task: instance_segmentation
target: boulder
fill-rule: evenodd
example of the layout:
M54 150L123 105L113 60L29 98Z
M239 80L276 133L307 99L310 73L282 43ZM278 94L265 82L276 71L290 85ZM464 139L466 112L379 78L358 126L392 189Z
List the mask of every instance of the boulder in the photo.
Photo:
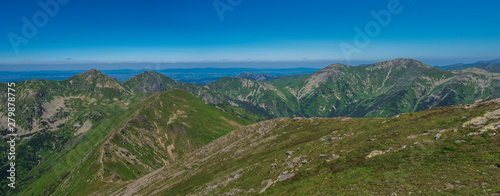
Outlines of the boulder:
M279 181L283 181L291 178L296 174L294 173L289 173L285 174L282 174L278 177Z
M441 136L443 136L439 133L435 135L434 138L435 141L440 139Z
M385 154L385 152L383 151L377 150L372 151L369 155L368 155L364 158L367 159L372 158L376 156Z
M463 123L462 127L472 126L473 127L482 125L486 123L488 119L487 117L481 116L482 117L478 117L471 119L471 120L464 123Z

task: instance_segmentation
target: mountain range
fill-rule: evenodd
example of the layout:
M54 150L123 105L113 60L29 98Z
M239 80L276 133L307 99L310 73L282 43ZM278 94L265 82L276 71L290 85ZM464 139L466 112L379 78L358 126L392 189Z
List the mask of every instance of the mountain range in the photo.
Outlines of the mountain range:
M480 61L473 63L468 64L460 63L444 66L439 67L437 68L448 70L458 70L470 68L474 67L476 68L483 69L487 71L496 73L500 73L500 59L493 59L495 60L484 61Z
M304 183L305 193L317 194L319 189L305 189L307 183L315 183L324 178L337 178L341 174L349 180L363 171L382 170L378 178L388 175L385 171L396 171L393 164L377 167L375 161L362 161L372 150L384 148L389 155L381 161L395 161L396 157L423 159L416 165L425 165L445 151L463 152L465 156L477 157L490 148L495 149L496 134L485 138L466 139L468 146L455 146L454 141L461 141L464 134L496 126L496 113L471 127L465 122L499 108L498 100L473 103L480 99L492 99L500 97L500 74L474 68L452 71L442 70L411 59L397 59L370 65L356 66L334 64L312 74L291 75L257 82L258 76L249 79L225 77L205 85L180 82L154 71L146 71L122 82L109 77L97 70L91 70L61 81L34 79L16 83L18 134L21 140L16 159L20 188L13 190L2 187L1 193L31 195L72 195L195 194L235 194L243 191L273 193L283 192L301 193L291 187ZM408 137L423 133L445 135L442 142L428 143L426 139L406 141ZM0 83L1 110L6 111L7 84ZM7 112L0 114L0 132L4 138L7 134ZM396 148L412 144L412 148L400 154L390 154ZM498 156L493 155L483 164L498 164ZM8 144L4 142L0 145L3 157L7 154ZM7 170L8 164L4 158L0 163L1 169ZM291 179L295 185L285 184L281 178ZM389 188L383 186L378 193L388 193ZM417 149L429 150L416 157ZM467 106L441 107L458 104L472 104ZM487 179L490 184L499 183L493 179ZM497 169L486 171L497 175ZM365 140L376 141L361 145ZM378 117L370 119L350 117ZM8 180L1 175L3 184ZM403 171L416 173L422 170ZM472 146L477 152L468 151ZM458 131L442 131L450 128ZM419 186L410 186L411 191ZM423 147L414 142L422 142ZM242 176L250 176L242 181ZM460 161L457 166L464 167Z
M397 59L395 60L363 66L350 66L339 64L331 65L317 72L310 74L289 76L267 81L259 81L237 78L226 77L203 86L176 82L156 72L146 72L128 80L123 83L135 92L146 92L153 89L141 89L137 80L146 80L140 78L147 78L148 82L139 84L146 87L150 83L154 83L156 87L161 86L165 89L180 88L189 92L209 104L223 104L242 108L268 118L302 116L300 117L333 117L344 116L367 117L384 117L391 116L401 113L412 112L437 107L465 103L469 103L478 99L486 99L500 96L500 75L473 68L463 70L451 71L441 70L411 59ZM134 87L128 83L134 83Z
M247 79L249 80L264 81L276 79L277 77L271 75L261 74L257 74L249 72L245 72L240 74L234 77L236 78Z

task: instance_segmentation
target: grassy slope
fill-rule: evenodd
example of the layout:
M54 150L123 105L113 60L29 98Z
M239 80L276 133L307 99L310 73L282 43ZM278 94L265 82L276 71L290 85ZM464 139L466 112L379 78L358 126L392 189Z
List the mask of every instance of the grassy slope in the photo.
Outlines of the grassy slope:
M165 125L169 120L170 112L175 112L181 109L189 109L188 115L175 123L185 123L192 127L186 128L187 134L183 135L179 134L172 142L178 142L180 146L176 146L179 152L187 153L237 128L220 117L223 117L238 124L245 125L250 123L250 121L231 116L203 103L185 91L179 90L174 90L155 94L148 98L143 100L126 111L94 127L74 146L59 153L46 158L48 160L34 170L30 175L34 179L23 182L27 188L23 190L25 195L55 193L57 195L66 193L86 195L87 191L95 191L107 185L101 182L98 173L103 167L105 180L127 180L142 176L137 174L135 170L141 171L141 167L127 168L124 164L127 160L104 159L105 164L100 164L98 160L106 140L114 131L118 136L120 129L127 131L121 136L130 140L130 133L137 134L136 130L150 126L150 122L139 123L135 121L138 114L143 114L145 118L163 118L163 120L155 119L150 121L164 124L158 125L169 128ZM169 158L164 149L162 154L156 153L145 145L142 150L153 154L138 154L134 149L138 144L130 145L120 145L131 152L135 152L139 160L156 169L162 166L155 163L145 163L152 158ZM154 109L165 112L165 116L158 116L154 114ZM133 129L124 128L131 122L134 124ZM182 147L186 140L190 141L189 150L187 146ZM112 145L117 145L118 141L111 140ZM145 134L145 138L153 136Z
M29 80L21 82L16 82L16 123L18 129L28 130L28 134L22 136L18 141L16 152L17 175L18 183L26 184L42 175L32 170L40 164L55 157L59 152L68 150L70 146L82 138L73 134L87 121L96 125L127 109L127 105L132 104L143 98L145 94L131 95L126 89L120 88L117 82L95 70L91 70L62 81L42 80ZM59 107L51 118L42 117L52 107ZM56 99L64 99L63 104L55 106L45 105ZM48 125L53 120L68 119L58 126ZM7 159L1 159L0 163L2 170L7 168ZM0 189L0 194L6 194L8 187L4 186ZM5 172L1 174L1 182L6 184ZM1 142L0 147L6 150L6 142ZM3 90L0 96L4 100L5 95ZM0 152L5 157L7 150ZM2 104L0 110L5 111L2 107L7 104ZM2 130L2 134L6 135L6 130ZM23 190L19 187L16 191ZM80 85L72 85L77 83Z
M499 178L500 174L500 136L496 130L473 136L466 136L472 132L476 132L480 127L462 127L463 123L486 113L500 109L500 100L478 103L473 108L465 109L464 105L439 108L414 113L403 114L398 117L373 119L352 118L347 120L342 118L328 119L315 118L309 119L277 119L248 126L216 140L188 158L178 165L160 169L157 174L117 186L123 188L115 194L121 194L134 191L144 194L173 195L182 195L195 193L216 195L225 193L254 194L265 188L268 182L272 182L264 193L272 195L276 194L325 195L408 194L414 193L426 195L443 194L500 194ZM388 153L368 159L364 158L374 150L385 151L392 148ZM295 173L292 178L280 182L278 177L284 173ZM290 159L286 159L286 151L295 151ZM484 125L500 121L497 119L489 119ZM442 136L437 140L433 139L438 133ZM298 164L291 161L298 156ZM325 154L324 158L320 159L319 154ZM336 160L333 155L341 155ZM270 167L275 163L277 168ZM237 174L242 176L234 179Z

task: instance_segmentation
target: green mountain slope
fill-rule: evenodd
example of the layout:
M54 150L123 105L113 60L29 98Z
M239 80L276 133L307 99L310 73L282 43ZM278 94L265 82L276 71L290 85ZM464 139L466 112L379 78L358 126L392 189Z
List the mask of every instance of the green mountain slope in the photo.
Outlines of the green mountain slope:
M197 97L204 102L215 106L230 114L254 121L259 121L272 118L264 109L256 107L253 105L245 102L241 103L247 107L237 107L238 105L234 103L234 101L227 97L216 92L210 88L210 84L205 86L194 84L175 81L168 77L160 73L153 71L146 71L122 83L123 86L135 93L154 92L159 92L176 89L182 89ZM214 87L217 88L224 84L219 83L219 85ZM227 78L223 78L222 81Z
M123 86L128 89L135 93L150 92L160 92L168 90L178 89L182 89L189 92L202 100L207 103L219 103L223 101L220 97L209 89L205 88L200 85L175 81L168 77L160 73L153 71L146 71L134 77L124 82L123 81Z
M106 187L106 183L122 182L138 178L167 165L174 164L176 160L221 136L226 134L239 127L251 123L249 121L229 115L205 104L187 92L180 90L174 90L155 94L141 101L128 110L120 114L106 122L92 128L81 140L59 154L51 156L24 179L25 185L23 192L28 195L35 194L78 194L83 195Z
M457 71L447 71L438 69L410 59L397 59L370 65L353 67L339 64L331 65L313 74L302 76L281 78L267 82L257 82L234 78L225 78L207 85L207 87L231 102L230 103L261 114L276 117L290 117L294 116L317 117L353 116L362 117L385 117L403 113L423 110L435 107L474 102L478 99L494 98L500 96L500 75L483 71L472 69Z
M134 95L128 90L124 88L116 81L96 70L91 70L62 81L40 80L29 80L21 82L16 82L16 109L15 116L18 139L16 149L17 154L16 159L16 174L19 180L28 175L35 168L45 161L50 159L51 155L67 149L73 144L81 140L91 127L108 120L120 112L127 110L128 106L143 98L143 94ZM0 110L4 111L0 115L0 131L3 137L7 134L7 113L4 107L8 104L1 104ZM0 160L0 169L7 169L7 158ZM0 174L2 184L6 184L6 171ZM2 102L6 101L6 88L0 93ZM8 149L7 142L1 142L0 148ZM1 186L0 192L4 194L8 186ZM1 150L0 154L5 157L8 150ZM5 83L2 88L6 87Z
M87 113L92 109L97 110L100 108L125 108L133 94L128 90L121 86L119 82L111 78L96 70L91 70L74 76L69 79L61 81L45 80L29 80L16 83L17 111L18 116L19 135L26 135L45 130L55 130L67 124L70 119L80 114ZM6 91L2 91L0 97L6 98ZM2 122L1 125L4 129L7 125ZM101 116L104 114L101 113L94 116ZM1 120L6 120L4 115ZM85 122L81 122L80 126Z
M179 161L181 164L167 166L139 179L112 186L110 195L254 195L258 193L269 195L396 195L420 194L424 195L447 194L461 195L500 194L499 182L500 170L500 136L497 132L500 128L500 99L466 105L438 108L414 113L402 114L397 117L372 119L352 118L295 118L291 119L281 118L246 126L216 140Z

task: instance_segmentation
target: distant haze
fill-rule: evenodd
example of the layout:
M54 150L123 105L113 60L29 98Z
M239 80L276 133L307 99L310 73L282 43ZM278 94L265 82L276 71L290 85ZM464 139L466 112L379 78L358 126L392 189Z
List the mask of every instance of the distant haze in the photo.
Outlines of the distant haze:
M277 0L269 1L163 1L155 0L141 1L95 0L73 1L39 1L17 0L3 2L0 8L0 70L16 71L90 69L143 69L147 66L157 66L153 63L144 65L139 62L176 62L172 64L162 64L159 69L203 67L313 67L320 68L335 63L354 65L377 62L399 58L412 58L431 65L445 65L458 62L473 62L481 60L498 58L500 48L499 1L479 0L473 2L445 0L438 1L424 0L342 1L320 0L314 2ZM351 46L352 55L347 55L342 44ZM47 2L60 2L55 6L46 6ZM135 64L117 64L103 65L107 63L139 63ZM224 2L218 7L214 6L214 2ZM260 62L289 62L272 64ZM174 64L180 62L192 62L184 64ZM237 62L251 62L243 65ZM32 64L26 66L17 64Z
M286 61L254 62L201 62L179 63L156 63L152 62L136 63L71 63L49 64L0 64L0 71L37 71L44 70L48 71L83 70L97 69L100 70L119 70L123 69L140 70L156 70L171 69L214 68L245 68L268 69L276 69L299 68L299 67L308 68L321 69L331 64L340 63L353 66L365 64L371 64L379 61L365 60L360 60L348 62L344 61L326 60L320 60L316 61L310 60L308 61ZM432 66L443 66L458 63L471 63L486 59L464 60L466 61L452 60L428 60L428 61L416 59ZM388 60L392 60L390 59L384 59L383 61Z

